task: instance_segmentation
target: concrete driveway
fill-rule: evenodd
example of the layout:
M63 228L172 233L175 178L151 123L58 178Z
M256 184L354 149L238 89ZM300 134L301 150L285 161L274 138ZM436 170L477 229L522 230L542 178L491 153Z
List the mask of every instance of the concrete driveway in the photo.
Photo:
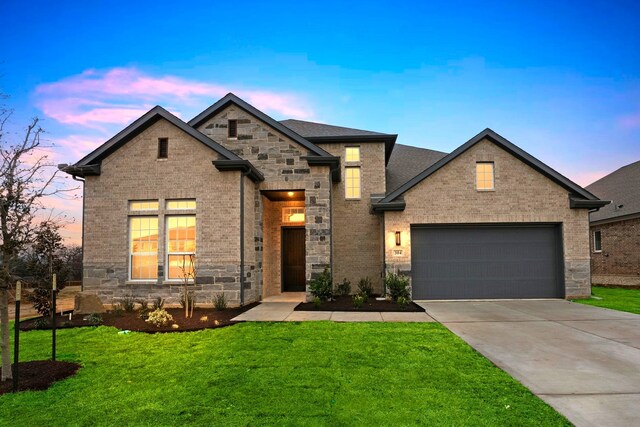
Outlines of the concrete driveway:
M623 426L640 425L640 316L623 312L598 308L559 300L511 300L503 301L418 302L430 316L441 323L564 415L577 426Z

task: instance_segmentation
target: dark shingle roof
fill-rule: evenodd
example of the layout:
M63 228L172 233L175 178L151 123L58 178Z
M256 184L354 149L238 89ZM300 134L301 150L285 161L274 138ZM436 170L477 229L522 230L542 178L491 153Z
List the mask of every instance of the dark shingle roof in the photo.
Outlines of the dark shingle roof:
M597 212L591 213L590 217L590 221L598 221L638 213L640 212L640 161L625 166L598 180L585 188L603 200L612 200L611 204L603 207ZM624 205L618 209L619 205Z
M337 126L293 119L281 120L280 122L287 127L302 136L311 138L316 137L330 137L353 136L378 135L388 135L383 133Z
M393 191L448 154L447 153L416 147L399 144L396 144L387 165L386 172L386 182L387 194Z

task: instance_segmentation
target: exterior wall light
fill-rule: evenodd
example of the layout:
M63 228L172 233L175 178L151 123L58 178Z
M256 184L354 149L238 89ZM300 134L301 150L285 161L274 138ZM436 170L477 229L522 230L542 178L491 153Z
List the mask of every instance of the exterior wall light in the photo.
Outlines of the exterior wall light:
M396 231L395 234L395 242L396 246L401 246L401 233L400 231Z

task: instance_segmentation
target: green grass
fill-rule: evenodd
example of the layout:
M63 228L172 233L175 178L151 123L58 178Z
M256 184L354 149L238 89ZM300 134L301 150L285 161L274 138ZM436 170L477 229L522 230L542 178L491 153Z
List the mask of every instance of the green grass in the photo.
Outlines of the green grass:
M353 323L308 322L304 323L245 323L226 328L196 332L148 335L139 333L118 336L118 330L108 327L61 330L58 334L58 359L81 362L84 366L76 376L56 384L47 391L0 396L0 420L11 420L11 426L58 425L64 426L129 425L358 425L569 425L566 420L514 379L499 369L442 326L434 323ZM21 335L22 360L44 359L50 356L50 332L32 331Z
M592 289L592 294L595 298L575 300L575 302L606 308L640 314L640 290L632 289L598 287L593 286Z

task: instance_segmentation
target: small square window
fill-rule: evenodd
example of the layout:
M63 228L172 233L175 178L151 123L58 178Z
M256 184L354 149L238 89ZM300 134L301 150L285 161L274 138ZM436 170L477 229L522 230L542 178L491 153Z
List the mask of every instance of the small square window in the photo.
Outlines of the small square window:
M158 159L167 159L168 157L168 138L159 138L158 141Z
M602 252L602 250L601 231L594 231L593 236L594 253L595 252Z
M345 157L345 161L348 162L359 162L360 160L360 147L346 147Z
M237 138L238 135L237 130L237 120L228 120L228 137L231 138Z
M476 162L476 186L477 190L483 191L490 190L494 190L494 163L490 162Z

